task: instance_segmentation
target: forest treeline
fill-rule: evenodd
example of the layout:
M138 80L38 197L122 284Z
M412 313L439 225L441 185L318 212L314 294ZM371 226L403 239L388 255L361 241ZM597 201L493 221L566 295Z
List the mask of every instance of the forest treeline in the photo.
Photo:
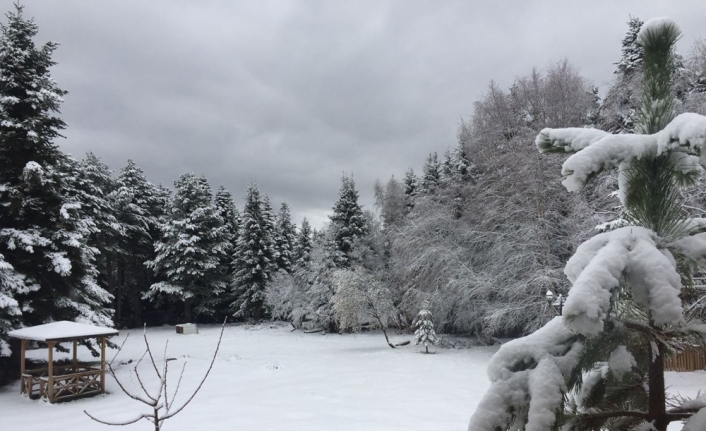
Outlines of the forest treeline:
M185 172L170 189L152 183L132 160L115 172L93 153L78 161L61 152L54 141L66 126L58 114L64 92L50 77L56 43L34 46L37 24L24 18L20 7L10 14L0 36L0 362L15 352L5 334L11 329L61 319L122 328L186 321L213 322L228 318L244 320L268 318L289 320L296 328L328 330L357 329L364 325L407 329L425 302L441 332L473 334L482 338L526 334L542 326L555 312L545 299L546 291L565 295L569 284L561 271L578 244L594 233L597 225L608 226L620 217L615 178L606 174L579 195L560 192L560 160L539 156L532 142L538 131L546 127L595 127L614 132L631 132L640 95L641 51L635 40L641 21L631 19L613 84L603 97L566 59L517 78L507 91L491 81L485 94L473 104L473 114L459 126L457 147L441 155L430 153L418 175L411 168L402 179L392 178L375 186L375 212L362 209L353 176L344 175L328 224L317 231L305 220L295 227L286 202L276 211L254 183L247 186L245 200L239 210L229 191L220 186L215 192L205 177ZM674 92L684 110L706 112L706 44L700 40L686 57L674 52ZM703 216L706 205L700 187L686 191L693 211Z

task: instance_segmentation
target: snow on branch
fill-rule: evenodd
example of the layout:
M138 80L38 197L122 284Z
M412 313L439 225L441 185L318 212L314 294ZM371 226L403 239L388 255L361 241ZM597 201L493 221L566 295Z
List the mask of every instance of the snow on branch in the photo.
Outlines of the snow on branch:
M566 390L565 378L576 365L583 346L576 335L565 326L561 317L556 317L542 328L528 336L505 343L493 357L488 367L488 374L492 384L472 416L468 431L494 431L498 429L506 429L508 423L515 421L515 428L527 431L539 431L551 429L556 421L556 413L564 401L563 397Z
M657 34L663 32L665 28L673 27L674 29L678 28L675 22L671 19L667 17L655 17L645 22L641 27L637 37L637 43L644 46L646 40L650 34Z
M544 128L536 138L535 143L541 154L556 152L577 152L610 135L610 133L598 129L590 128L570 128L558 129Z
M648 229L634 226L620 228L610 232L599 234L582 244L567 264L564 272L573 285L564 307L564 316L567 326L573 331L588 336L594 336L600 333L610 308L610 301L614 289L618 287L623 275L629 281L635 302L650 309L652 318L656 325L678 324L683 322L681 302L679 295L681 288L681 281L676 269L676 262L667 249L658 249L656 233Z
M567 152L577 151L565 161L562 168L562 174L565 178L563 185L570 191L581 190L589 177L603 170L616 167L623 163L649 155L656 156L671 151L675 151L700 157L701 166L706 166L706 117L692 113L684 113L672 120L662 131L651 135L611 134L593 129L579 129L575 128L561 129L544 128L536 138L535 143L541 153L555 152L563 150ZM684 161L693 162L691 158Z

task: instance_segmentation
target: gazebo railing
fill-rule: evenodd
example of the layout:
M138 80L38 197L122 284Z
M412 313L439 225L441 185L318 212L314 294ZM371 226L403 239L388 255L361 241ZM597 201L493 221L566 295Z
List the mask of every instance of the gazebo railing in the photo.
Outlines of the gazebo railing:
M53 386L53 402L61 400L89 395L97 394L102 392L101 379L102 370L88 368L84 371L56 376L51 379ZM50 382L48 377L42 376L40 380L39 392L41 397L46 398L49 396L48 391Z
M83 396L102 392L101 382L102 372L100 368L95 368L91 367L86 364L70 364L66 365L54 366L52 379L53 383L53 402L64 399ZM37 397L44 398L49 398L49 382L48 367L29 370L25 370L21 377L21 393L33 398Z

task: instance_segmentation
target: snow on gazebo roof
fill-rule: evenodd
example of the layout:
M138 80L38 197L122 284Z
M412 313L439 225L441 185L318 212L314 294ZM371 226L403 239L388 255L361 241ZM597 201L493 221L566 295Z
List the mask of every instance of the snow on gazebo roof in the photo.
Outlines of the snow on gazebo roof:
M16 330L8 332L8 336L15 338L29 340L46 342L49 341L68 341L76 339L99 337L118 335L118 330L114 329L79 323L68 321L59 321Z

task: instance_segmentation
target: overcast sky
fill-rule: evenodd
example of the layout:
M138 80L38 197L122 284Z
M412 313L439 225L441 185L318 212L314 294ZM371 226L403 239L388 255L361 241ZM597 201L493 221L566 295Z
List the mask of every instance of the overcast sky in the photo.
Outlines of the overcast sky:
M60 43L52 73L61 88L69 91L61 112L68 126L60 148L79 158L91 150L117 171L129 157L144 169L150 181L170 186L180 174L191 171L205 175L214 188L223 183L232 193L241 209L246 185L255 181L278 208L281 201L289 202L296 223L306 215L317 228L322 226L336 198L342 172L353 173L365 208L372 209L374 180L401 177L409 166L419 171L427 153L455 147L457 127L492 79L506 89L516 77L566 57L586 77L605 91L617 61L630 14L644 19L669 15L685 33L678 48L685 55L696 39L706 36L706 1L409 1L261 1L157 1L106 1L34 0L25 2L25 13L39 24L38 44L51 40ZM0 0L6 11L12 9L12 1Z

